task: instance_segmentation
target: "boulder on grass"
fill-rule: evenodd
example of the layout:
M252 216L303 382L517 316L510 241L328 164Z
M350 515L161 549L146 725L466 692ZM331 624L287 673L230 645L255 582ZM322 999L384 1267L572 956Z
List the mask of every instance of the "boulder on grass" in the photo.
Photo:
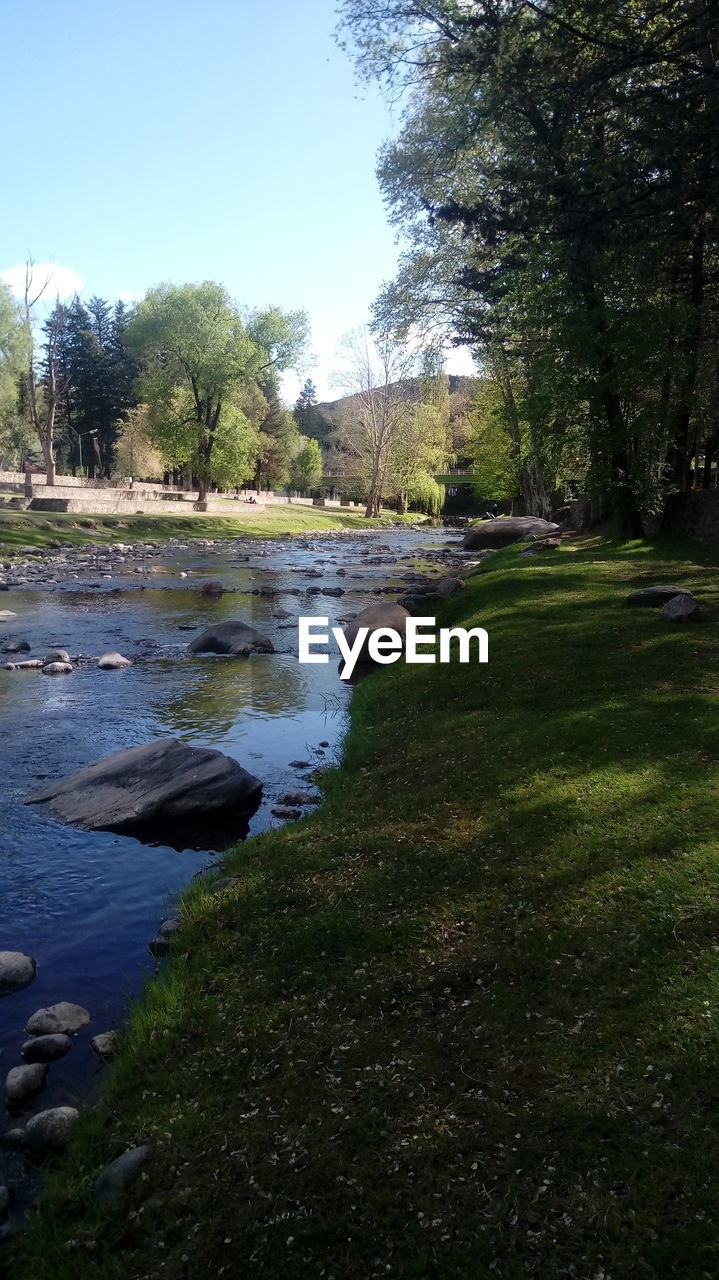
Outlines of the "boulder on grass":
M499 517L493 520L483 521L470 527L465 534L463 541L463 550L471 550L487 548L494 549L500 548L521 540L528 534L543 536L560 533L560 525L535 517Z
M630 605L635 606L662 607L669 601L679 596L686 596L693 599L692 593L685 588L669 585L653 585L633 592L627 597L625 602Z
M188 652L194 654L209 653L245 657L254 652L267 653L275 653L274 644L267 636L240 620L229 620L212 625L188 645Z
M169 739L123 750L101 760L31 795L24 803L47 804L53 814L66 822L87 830L137 831L146 828L176 827L198 818L208 822L257 808L261 792L261 782L242 768L240 764L219 751L189 746L178 739Z
M696 622L700 620L701 612L699 605L693 597L684 593L669 600L662 608L662 616L673 622L679 623Z

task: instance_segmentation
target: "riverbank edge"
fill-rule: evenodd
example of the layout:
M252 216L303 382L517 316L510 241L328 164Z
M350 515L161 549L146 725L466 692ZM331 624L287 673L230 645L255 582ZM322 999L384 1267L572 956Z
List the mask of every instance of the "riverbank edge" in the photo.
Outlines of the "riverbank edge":
M219 894L200 881L186 893L172 958L132 1013L99 1110L86 1116L61 1168L52 1174L30 1234L13 1251L16 1277L178 1277L208 1272L270 1276L470 1275L629 1274L638 1264L663 1275L704 1276L717 1248L711 1221L716 1014L717 787L705 764L719 749L716 732L716 589L706 569L716 558L684 541L617 545L591 538L549 557L521 559L515 547L495 554L438 615L438 625L486 626L490 637L489 667L395 667L370 678L356 690L342 765L324 776L325 803L312 817L253 839L225 858L222 874L235 882ZM706 616L698 628L674 628L655 611L624 608L626 593L651 581L673 581L696 590ZM100 1208L93 1185L104 1162L141 1141L154 1146L147 1170L113 1211Z
M82 516L67 514L41 514L0 509L0 553L14 554L20 546L35 546L41 551L59 538L77 545L97 541L98 536L108 542L166 541L172 538L203 539L241 538L258 539L352 531L424 523L428 518L419 513L401 516L391 512L376 519L367 519L358 512L352 513L313 507L283 505L236 517L213 515L177 516L168 515Z

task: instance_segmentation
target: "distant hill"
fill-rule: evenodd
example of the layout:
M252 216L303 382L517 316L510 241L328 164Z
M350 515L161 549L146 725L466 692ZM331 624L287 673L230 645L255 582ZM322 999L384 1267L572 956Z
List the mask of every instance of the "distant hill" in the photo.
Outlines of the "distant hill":
M353 402L359 400L359 395L349 395L333 401L321 402L314 406L312 423L303 428L305 434L312 436L320 441L324 440L329 433L337 424L343 412L351 409ZM465 396L469 402L473 399L481 379L474 377L455 375L448 375L450 396ZM421 395L421 378L407 379L403 384L391 384L404 386L411 398L419 402Z

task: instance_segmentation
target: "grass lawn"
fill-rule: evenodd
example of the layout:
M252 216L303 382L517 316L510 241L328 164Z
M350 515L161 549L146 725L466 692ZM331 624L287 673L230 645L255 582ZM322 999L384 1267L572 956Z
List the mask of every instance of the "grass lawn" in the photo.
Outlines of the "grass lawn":
M411 523L423 520L423 516L415 514L405 517L390 513L376 520L366 520L359 510L350 511L294 505L269 505L263 510L253 511L251 507L243 506L234 514L220 516L203 514L178 516L168 515L81 516L77 514L23 512L0 508L0 551L11 552L20 546L31 545L41 548L58 539L79 543L105 538L115 541L159 541L175 537L193 538L279 537L292 533L321 533L339 529L380 527L401 519Z
M342 768L326 774L326 803L311 817L249 842L224 859L237 884L213 897L198 883L187 897L173 957L133 1015L100 1110L86 1117L66 1159L52 1176L28 1237L12 1249L17 1280L106 1280L254 1276L276 1280L455 1277L549 1278L714 1277L718 1274L717 1183L719 976L719 614L715 560L687 541L618 544L597 538L524 560L512 548L494 555L443 610L438 623L486 626L491 644L488 666L391 666L359 684ZM650 582L674 582L695 589L705 614L698 626L677 628L656 610L625 607L627 592ZM146 1172L114 1210L98 1207L93 1184L104 1161L145 1140L155 1148Z

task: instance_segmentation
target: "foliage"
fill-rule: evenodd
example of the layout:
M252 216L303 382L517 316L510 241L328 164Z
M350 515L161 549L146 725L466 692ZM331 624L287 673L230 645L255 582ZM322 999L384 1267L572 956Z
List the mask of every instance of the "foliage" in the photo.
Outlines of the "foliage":
M151 430L147 406L141 404L135 408L129 409L118 427L113 474L119 478L130 477L162 481L165 465L151 438Z
M580 457L586 482L609 500L625 530L636 529L668 488L713 483L719 432L705 406L718 404L716 374L719 169L715 141L719 119L716 6L697 4L580 4L575 0L553 0L548 4L497 4L492 0L344 0L344 32L363 74L381 80L406 106L400 135L381 155L380 180L394 219L408 241L397 280L385 289L376 306L382 328L451 332L494 367L512 424L519 485L528 501L541 511L571 460Z
M317 441L312 438L300 436L299 441L299 446L290 463L289 471L291 488L304 493L318 484L322 476L323 470L323 462L322 451Z

